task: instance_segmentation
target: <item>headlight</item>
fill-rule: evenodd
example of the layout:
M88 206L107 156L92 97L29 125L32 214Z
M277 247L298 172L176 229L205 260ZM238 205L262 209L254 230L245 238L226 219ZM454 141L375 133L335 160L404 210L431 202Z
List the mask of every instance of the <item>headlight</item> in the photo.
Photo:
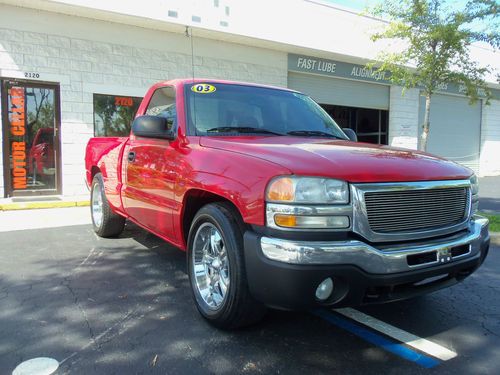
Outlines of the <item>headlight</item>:
M477 213L479 205L479 194L478 196L479 191L479 187L478 180L477 176L474 174L470 177L471 191L471 215L473 215Z
M285 203L324 204L347 204L349 201L349 195L348 184L344 181L339 180L315 177L282 176L272 180L267 189L266 198L267 202Z
M477 195L479 191L479 187L478 180L477 176L474 174L470 177L471 189L471 194L473 195Z

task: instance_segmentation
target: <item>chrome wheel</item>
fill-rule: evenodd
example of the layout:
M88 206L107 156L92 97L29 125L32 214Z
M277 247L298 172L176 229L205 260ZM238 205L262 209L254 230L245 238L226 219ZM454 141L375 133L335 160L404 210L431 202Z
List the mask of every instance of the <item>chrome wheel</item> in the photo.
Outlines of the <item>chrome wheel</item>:
M92 199L91 205L92 216L94 223L96 227L101 227L102 222L103 218L103 202L101 186L99 182L95 182L93 186Z
M197 291L207 306L212 310L217 310L222 306L226 298L230 280L229 267L229 263L225 245L221 234L217 228L211 223L206 222L199 227L195 235L193 243L192 259L195 284Z

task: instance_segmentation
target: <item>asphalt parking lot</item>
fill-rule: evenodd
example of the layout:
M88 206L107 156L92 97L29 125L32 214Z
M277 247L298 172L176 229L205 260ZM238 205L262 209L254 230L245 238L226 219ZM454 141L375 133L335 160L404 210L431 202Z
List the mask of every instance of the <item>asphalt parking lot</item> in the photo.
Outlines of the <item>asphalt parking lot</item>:
M480 198L479 209L484 212L492 214L500 214L500 176L492 176L479 178L480 191L479 189Z
M86 208L35 212L48 218L35 226L24 225L22 213L13 218L0 212L0 241L0 374L10 374L19 363L31 358L44 356L56 359L60 364L57 374L312 374L320 373L377 374L450 373L497 374L500 367L500 274L500 247L493 246L485 263L479 271L459 285L413 300L340 312L327 311L294 313L270 311L262 323L253 327L230 333L217 330L206 324L192 302L186 273L185 254L130 223L119 239L102 239L95 236L90 225L85 223ZM397 341L397 335L411 334L427 341L416 350L413 335ZM360 311L368 326L345 316ZM49 215L60 215L60 220L50 220ZM65 223L80 223L68 227Z

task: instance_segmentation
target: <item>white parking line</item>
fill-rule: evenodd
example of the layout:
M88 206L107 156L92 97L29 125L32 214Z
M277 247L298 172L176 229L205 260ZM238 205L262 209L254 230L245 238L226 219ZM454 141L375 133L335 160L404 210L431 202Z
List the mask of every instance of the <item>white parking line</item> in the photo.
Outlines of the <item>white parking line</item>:
M444 361L451 359L457 356L457 353L442 346L428 340L424 339L405 331L351 308L342 308L333 310L351 319L367 326L386 335L420 351L428 354Z

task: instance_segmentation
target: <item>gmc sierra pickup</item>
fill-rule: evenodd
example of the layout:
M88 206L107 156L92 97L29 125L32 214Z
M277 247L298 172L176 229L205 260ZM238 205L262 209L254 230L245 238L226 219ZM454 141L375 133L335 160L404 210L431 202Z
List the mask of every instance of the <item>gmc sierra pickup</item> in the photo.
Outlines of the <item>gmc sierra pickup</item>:
M216 326L229 329L259 321L267 308L302 309L317 306L340 307L399 300L430 292L455 284L473 273L485 259L489 248L488 220L476 214L478 203L478 182L472 171L455 163L421 152L356 142L356 135L351 129L342 129L308 96L292 90L237 82L189 79L160 82L149 89L133 122L130 138L94 138L89 141L86 152L86 179L91 191L91 213L95 232L104 238L120 235L127 219L187 252L188 274L196 306L204 318Z

